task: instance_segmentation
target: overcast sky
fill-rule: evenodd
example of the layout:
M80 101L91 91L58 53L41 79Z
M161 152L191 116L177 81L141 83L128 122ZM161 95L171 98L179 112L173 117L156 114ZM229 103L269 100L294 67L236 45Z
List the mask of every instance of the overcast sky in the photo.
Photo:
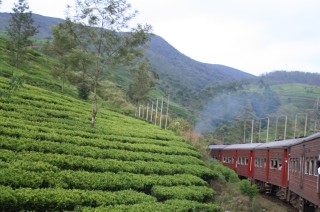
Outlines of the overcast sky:
M136 19L141 23L147 23L153 25L153 33L162 37L182 53L198 61L214 64L223 64L256 75L277 70L316 72L320 72L320 0L314 0L148 0L128 0L140 13ZM34 13L49 16L63 18L66 4L72 4L73 0L28 0L30 8ZM0 12L10 12L14 2L19 0L2 0Z

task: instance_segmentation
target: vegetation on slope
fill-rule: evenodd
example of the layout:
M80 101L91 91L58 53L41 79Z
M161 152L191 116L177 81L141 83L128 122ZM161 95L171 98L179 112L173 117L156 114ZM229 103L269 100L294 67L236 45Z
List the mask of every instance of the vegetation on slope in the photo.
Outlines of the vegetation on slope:
M2 94L6 93L9 95L1 95L0 118L0 210L92 210L96 209L103 210L128 211L133 210L156 211L196 210L207 211L220 211L219 207L211 203L215 193L212 189L208 187L210 181L217 177L217 173L205 166L204 162L200 160L201 154L193 147L170 131L163 130L144 121L128 117L112 111L102 106L100 112L97 117L96 128L90 126L91 107L89 102L77 99L76 91L74 86L67 84L65 93L61 93L59 82L48 74L56 61L30 49L27 57L29 62L19 70L6 63L7 57L5 46L1 45L0 88ZM14 74L25 82L22 86L16 89L11 89L11 82Z

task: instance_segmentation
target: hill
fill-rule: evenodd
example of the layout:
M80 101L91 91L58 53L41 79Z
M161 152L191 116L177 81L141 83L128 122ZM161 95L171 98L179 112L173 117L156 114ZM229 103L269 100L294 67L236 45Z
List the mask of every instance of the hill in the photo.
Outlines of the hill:
M201 63L186 56L180 52L158 35L153 35L150 40L149 47L146 51L146 55L153 69L160 78L156 86L156 87L161 93L165 95L169 94L172 100L191 110L193 109L188 107L190 104L192 93L196 92L210 85L225 83L243 79L254 78L256 77L237 69L222 65ZM35 14L33 14L34 23L39 26L39 34L35 37L43 39L52 37L50 28L51 29L52 25L62 22L62 19L47 17ZM111 80L116 81L123 89L128 89L129 80L131 74L129 70L126 72L116 72L109 76ZM0 13L0 31L4 31L10 15L7 13Z
M66 86L66 93L59 92L59 82L48 74L56 61L34 50L30 50L28 56L28 63L21 70L8 65L6 51L0 38L0 85L1 90L0 123L0 210L33 210L37 211L48 210L81 210L88 211L97 209L104 211L156 211L195 210L219 211L219 207L211 203L205 203L212 200L215 191L208 187L208 182L217 176L215 172L205 166L204 162L200 160L201 154L192 146L188 144L181 138L168 131L161 129L147 122L123 115L107 108L101 103L95 128L91 128L90 123L91 104L76 98L75 88L71 85ZM16 77L24 79L25 83L20 89L12 89L12 85L16 82Z
M39 27L39 32L37 35L38 38L48 39L53 37L52 36L51 27L56 24L63 22L64 20L59 18L49 17L36 14L32 14L32 17L34 21L34 24ZM4 32L6 28L7 27L11 17L10 13L0 13L0 32Z
M192 59L186 56L177 50L171 45L159 36L155 35L151 39L150 44L150 48L146 51L146 55L147 55L152 65L165 83L170 85L177 89L186 87L191 90L198 90L202 89L210 84L219 83L223 83L238 80L250 78L254 78L254 76L250 74L244 72L227 66L214 64L208 64L199 62Z

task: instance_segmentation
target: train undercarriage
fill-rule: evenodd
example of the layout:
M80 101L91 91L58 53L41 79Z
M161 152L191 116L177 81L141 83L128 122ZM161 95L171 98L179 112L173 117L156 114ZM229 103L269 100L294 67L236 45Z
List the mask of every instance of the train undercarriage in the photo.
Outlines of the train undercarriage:
M274 196L281 200L286 202L291 205L295 208L300 212L320 212L320 208L312 203L306 200L300 196L286 188L284 188L264 182L257 180L251 180L252 183L255 183L260 192L265 194L268 195Z

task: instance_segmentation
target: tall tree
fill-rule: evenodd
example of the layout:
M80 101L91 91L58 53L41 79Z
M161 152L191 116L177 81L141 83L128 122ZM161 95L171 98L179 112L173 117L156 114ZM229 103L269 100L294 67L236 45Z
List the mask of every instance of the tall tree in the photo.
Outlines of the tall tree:
M139 64L139 65L137 69L133 70L136 72L134 74L133 81L130 85L128 93L129 97L135 102L139 104L147 99L148 92L150 91L151 86L151 82L149 74L151 69L148 63L148 61L144 60Z
M82 43L86 43L90 52L95 55L94 66L86 72L91 77L93 84L93 107L91 124L94 128L96 116L98 111L97 104L97 87L102 79L107 65L111 65L119 63L123 63L130 64L138 56L142 56L142 46L148 39L148 33L151 29L150 25L138 25L130 30L129 26L129 22L137 15L137 11L133 11L131 5L125 0L76 0L75 13L72 20L80 27L81 34L78 34L78 38ZM128 30L131 32L123 32Z
M6 30L9 38L8 41L8 46L11 52L14 65L18 68L24 60L26 52L27 47L32 44L31 37L35 35L38 31L37 27L33 25L32 13L29 9L29 6L26 0L19 0L17 5L15 2L13 9L10 20L9 25Z
M69 30L74 28L73 24L70 19L66 19L65 21L59 24L52 27L53 41L52 39L51 45L50 45L55 57L57 58L59 62L56 66L56 67L52 72L53 75L61 79L62 83L61 87L61 91L64 92L64 84L67 79L68 81L68 76L70 73L72 69L71 68L72 64L70 64L70 57L74 50L79 44L79 40L75 39L74 30Z

